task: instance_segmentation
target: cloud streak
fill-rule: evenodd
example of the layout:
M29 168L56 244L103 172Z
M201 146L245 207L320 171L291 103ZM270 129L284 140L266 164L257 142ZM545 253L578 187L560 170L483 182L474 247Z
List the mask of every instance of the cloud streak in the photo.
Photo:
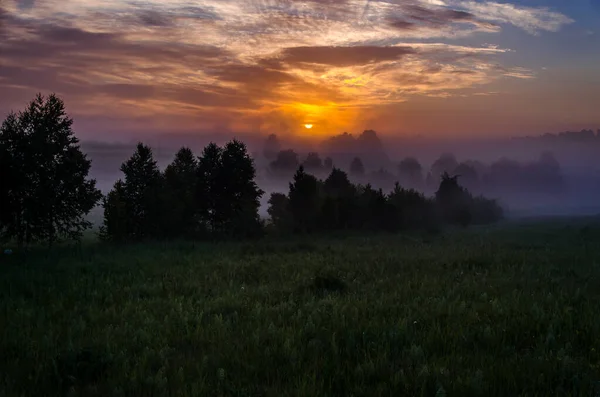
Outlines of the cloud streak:
M501 66L499 58L510 50L491 46L460 46L447 41L475 36L479 33L498 34L505 25L512 25L531 34L558 31L573 20L552 10L485 1L421 0L398 1L332 0L219 0L189 1L55 0L21 1L5 0L0 7L0 89L9 90L14 95L0 99L0 107L17 106L10 98L20 98L19 91L56 91L72 99L77 113L96 115L106 113L136 116L178 114L190 120L220 120L228 125L264 128L285 121L288 114L300 115L303 109L316 106L359 111L366 108L404 102L415 96L448 97L504 78L527 79L535 76L527 69Z

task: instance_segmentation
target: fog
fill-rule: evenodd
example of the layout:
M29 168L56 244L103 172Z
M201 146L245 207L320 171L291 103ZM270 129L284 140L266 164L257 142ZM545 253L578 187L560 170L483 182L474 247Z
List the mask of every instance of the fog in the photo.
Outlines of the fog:
M319 141L272 136L245 135L240 137L247 145L256 165L258 185L266 192L262 199L261 215L266 216L267 202L272 192L287 193L289 182L298 166L303 163L307 171L325 179L330 169L325 160L330 158L334 166L347 172L354 183L370 184L385 191L391 190L396 180L404 187L417 189L430 196L434 194L442 172L460 176L459 181L475 194L497 199L506 211L508 218L600 214L600 132L584 131L525 138L438 140L419 137L401 137L379 136L374 130L356 134L342 134ZM91 177L96 178L99 189L106 194L121 176L120 166L134 151L136 142L124 143L96 142L82 142L82 148L92 160ZM145 142L153 148L155 158L162 170L171 162L176 151L182 146L189 146L199 156L204 146L211 141L221 144L236 137L222 135L217 137L185 136L156 137ZM352 169L352 161L359 158L363 168ZM96 221L101 215L98 208L93 217Z

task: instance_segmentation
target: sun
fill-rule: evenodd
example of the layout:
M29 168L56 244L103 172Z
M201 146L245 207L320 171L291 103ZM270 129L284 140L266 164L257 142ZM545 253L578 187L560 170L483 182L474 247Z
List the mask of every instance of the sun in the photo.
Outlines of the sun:
M311 124L306 124L303 126L307 129L312 129L313 127L313 125Z

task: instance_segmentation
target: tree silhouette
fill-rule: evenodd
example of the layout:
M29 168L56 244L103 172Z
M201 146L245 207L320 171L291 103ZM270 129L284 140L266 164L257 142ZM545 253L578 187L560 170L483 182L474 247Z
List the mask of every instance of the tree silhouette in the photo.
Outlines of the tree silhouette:
M267 212L271 218L272 226L279 232L290 232L293 226L293 221L291 213L289 209L289 199L285 194L279 193L272 193L268 203L269 206Z
M72 127L73 121L66 113L63 101L53 94L45 98L39 93L25 110L16 114L10 113L0 128L0 161L2 165L2 187L0 191L1 206L0 213L0 231L4 238L14 238L20 246L37 241L43 241L51 245L58 240L64 238L78 240L91 223L84 218L98 202L102 196L93 179L88 179L91 162L80 150L78 139L73 134Z
M438 190L436 193L436 201L441 211L442 216L445 221L451 224L459 224L463 226L468 226L471 222L470 202L471 198L469 194L463 187L458 184L458 176L451 177L446 173L444 173Z
M253 161L249 155L245 144L237 140L233 140L225 145L221 158L221 163L218 174L219 201L215 203L215 217L219 223L218 232L231 237L255 237L261 233L262 225L259 217L260 199L264 193L255 183L256 171Z
M104 203L104 226L100 233L105 239L114 240L124 239L122 226L111 227L111 225L125 225L127 240L139 240L160 237L163 232L161 223L163 210L161 199L162 178L150 147L138 143L134 155L120 166L124 176L124 181L118 181ZM122 203L124 203L126 218L122 219L114 219L122 215Z
M221 164L222 149L214 143L211 143L204 148L202 155L198 158L198 166L196 190L196 205L197 213L201 223L200 227L211 233L216 232L220 224L219 214L215 210L221 200L221 185L219 180Z
M318 216L320 211L320 204L319 183L317 179L313 176L304 172L303 168L301 165L293 177L293 181L289 186L289 209L292 216L295 231L302 233L311 232L316 229Z
M333 161L331 157L327 157L324 161L324 165L325 169L329 171L333 169Z
M323 163L318 153L314 152L310 152L307 156L302 165L307 172L312 173L320 173L323 169Z
M350 174L355 177L363 177L365 173L365 169L363 164L360 158L356 157L352 160L352 161L350 165Z
M400 180L403 185L408 186L415 188L421 187L423 183L423 170L421 165L417 159L410 157L408 157L401 161L398 168Z
M281 149L281 145L278 138L276 134L270 134L265 141L263 152L263 156L268 160L272 161L276 158Z
M294 150L288 149L290 150L284 150L279 152L275 160L270 163L270 168L273 174L277 176L288 176L294 173L297 169L299 165L298 155Z
M382 190L383 189L373 189L371 185L368 184L360 189L358 199L358 210L359 212L357 224L364 229L373 231L384 230L390 230L393 226L393 220L389 215L389 209L386 197Z
M458 164L454 172L460 179L465 187L469 189L476 189L479 185L479 177L475 167L465 162Z
M415 190L410 190L404 189L396 182L394 189L388 196L388 201L392 208L392 212L393 222L396 229L415 229L431 227L434 220L432 204L424 195Z
M163 201L164 199L164 233L170 237L191 237L197 235L199 222L198 215L196 197L197 182L198 162L190 148L183 147L176 154L173 162L167 166L163 174L164 184Z
M325 229L347 229L353 227L356 208L356 187L350 182L346 173L341 170L334 168L323 184L324 201L321 213L321 223Z
M129 216L125 186L122 180L118 180L115 184L113 188L103 199L104 216L103 225L101 226L99 235L101 240L116 242L124 242L131 238L132 220Z
M431 168L431 172L432 176L436 179L435 183L439 183L441 178L445 173L448 174L454 173L458 165L456 158L453 154L449 153L444 153L435 161Z

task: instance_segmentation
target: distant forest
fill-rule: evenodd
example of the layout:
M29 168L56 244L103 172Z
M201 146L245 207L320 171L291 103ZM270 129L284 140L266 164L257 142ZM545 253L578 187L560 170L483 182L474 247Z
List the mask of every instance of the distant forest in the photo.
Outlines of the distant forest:
M314 175L324 177L335 167L346 171L353 182L370 184L385 191L391 190L397 181L402 187L430 194L435 192L443 175L447 174L458 178L463 186L476 193L494 195L500 192L528 192L551 195L561 193L565 188L565 182L560 164L551 152L542 152L537 160L529 162L519 162L505 157L488 164L474 160L458 161L453 153L443 153L429 168L422 165L416 157L407 157L396 162L390 160L381 141L375 131L365 131L356 138L346 133L331 138L324 144L327 154L324 159L316 151L301 155L291 149L283 149L276 135L272 134L265 141L262 155L266 162L264 171L265 179L278 180L288 180L301 164L307 172Z
M96 187L96 181L88 176L92 163L82 151L72 129L73 120L67 115L63 101L55 95L45 97L38 95L22 112L9 114L0 127L0 171L4 178L0 188L0 235L5 240L13 240L20 246L40 242L51 244L64 239L78 240L91 224L85 217L98 204L102 205L104 221L99 235L103 240L117 242L165 239L235 239L260 237L270 232L278 234L307 234L344 230L394 232L401 230L436 230L443 224L467 225L493 223L503 219L503 209L493 200L472 194L459 180L463 175L452 175L447 170L465 172L452 156L443 156L423 181L421 167L415 159L406 159L399 164L397 182L394 174L382 169L368 175L362 159L355 157L350 161L350 175L359 182L351 182L347 173L335 165L332 159L321 160L317 153L309 153L301 163L294 150L281 150L274 135L267 139L263 156L269 160L270 178L291 178L287 193L272 193L269 199L269 221L259 217L260 198L266 193L258 187L255 163L244 143L234 139L221 147L211 142L198 157L188 148L182 147L164 171L160 170L150 147L139 142L132 156L121 165L122 178L116 181L111 191L104 197ZM344 136L333 138L366 146L380 144L375 131L366 131L357 140ZM415 189L420 182L438 186L431 198ZM367 176L378 182L390 182L389 190L368 183ZM544 170L552 160L544 157L541 164Z

